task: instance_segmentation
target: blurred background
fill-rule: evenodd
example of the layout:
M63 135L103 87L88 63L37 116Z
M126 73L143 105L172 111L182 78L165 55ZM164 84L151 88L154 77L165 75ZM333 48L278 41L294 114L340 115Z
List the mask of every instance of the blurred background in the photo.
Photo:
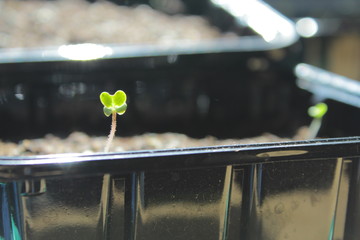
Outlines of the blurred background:
M304 62L315 65L341 75L356 79L360 79L360 4L358 0L346 0L342 1L330 0L319 0L313 1L307 0L301 1L289 0L266 0L266 2L294 21L300 35L303 36L302 42L304 46L303 57Z
M114 0L110 2L124 6L144 6L132 12L121 8L116 9L105 1L86 0L69 1L65 0L55 1L35 1L3 0L0 6L0 46L11 47L50 46L65 44L89 42L98 43L152 43L157 42L163 44L175 39L185 38L192 40L212 39L220 36L218 30L225 32L230 32L230 36L239 31L242 35L245 30L228 23L235 20L228 14L214 7L214 3L222 1L196 0ZM293 21L300 36L302 47L302 61L354 79L360 79L359 59L360 55L360 32L360 9L358 0L346 0L342 1L330 0L303 1L287 0L265 0L268 4ZM156 14L147 9L144 4L165 14L174 15L184 14L189 15L205 15L205 19L200 19L172 20L162 15L152 19ZM238 7L242 8L253 1L239 1ZM141 31L150 27L152 32L148 37ZM101 4L93 7L88 7L88 2ZM178 32L171 31L165 35L163 34L171 29L178 29ZM120 32L115 29L123 28ZM185 22L191 22L187 26ZM72 29L66 30L67 26ZM121 16L116 16L116 12Z
M62 132L66 134L76 129L99 135L107 132L108 124L101 112L98 96L101 91L113 92L119 88L129 93L129 110L122 120L127 127L121 134L130 135L150 131L156 132L173 131L182 132L198 137L210 134L223 137L236 136L247 136L267 131L289 136L299 127L307 124L310 120L306 113L307 108L321 98L316 99L308 92L299 90L296 84L295 67L302 62L356 80L360 79L360 8L357 0L331 1L320 0L308 1L269 0L265 2L253 0L117 0L107 1L63 0L51 1L29 0L2 0L0 5L0 112L2 119L2 137L39 136L48 132ZM339 104L339 99L331 104L327 120L323 125L328 126L325 136L346 136L360 132L353 128L360 118L357 107ZM356 102L360 94L356 93L352 103ZM349 122L338 121L340 115Z

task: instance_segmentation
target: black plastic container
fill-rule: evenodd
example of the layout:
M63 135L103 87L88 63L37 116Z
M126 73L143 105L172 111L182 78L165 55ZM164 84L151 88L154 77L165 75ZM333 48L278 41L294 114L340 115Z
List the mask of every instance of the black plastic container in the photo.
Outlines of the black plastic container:
M352 137L357 130L349 116L358 117L358 109L329 99L329 111L320 136L343 137L309 141L278 143L116 153L50 155L29 157L0 157L1 228L0 235L2 239L247 239L355 239L358 235L357 226L359 222L358 168L360 138ZM257 34L231 45L211 45L217 47L204 49L179 47L162 52L156 47L143 46L125 57L114 45L114 55L89 61L69 61L56 54L55 49L13 52L5 49L0 68L0 89L1 139L12 140L41 136L49 132L64 136L75 130L101 136L108 132L109 122L103 115L98 98L100 92L124 89L129 96L127 113L120 119L120 135L132 135L147 132L182 132L194 137L213 135L221 138L254 136L267 131L283 136L292 136L298 128L311 122L305 111L313 102L313 95L297 87L293 71L296 61L297 46L293 44L296 37L286 41L267 42ZM350 109L341 113L341 119L337 110Z
M65 135L76 129L93 134L103 134L108 127L107 121L95 110L99 105L98 96L103 91L125 90L129 96L129 110L122 123L128 127L122 129L121 134L130 135L146 132L155 132L176 131L199 137L211 134L223 137L240 135L247 136L264 132L265 130L287 134L298 127L297 115L291 116L287 114L289 106L303 105L301 96L295 90L293 68L298 61L299 47L293 45L298 38L293 25L290 21L264 3L256 3L249 5L239 13L237 6L203 1L197 6L190 2L185 1L190 12L196 12L207 17L219 27L231 29L241 29L241 37L228 39L217 39L200 42L181 42L165 46L157 44L148 45L84 44L25 49L1 49L0 58L1 90L0 95L2 132L0 136L4 139L18 139L33 137L40 137L49 132ZM295 107L301 115L304 110ZM264 116L268 119L266 124L263 120ZM267 26L262 30L258 25ZM252 19L260 19L256 23ZM294 117L294 121L288 119Z

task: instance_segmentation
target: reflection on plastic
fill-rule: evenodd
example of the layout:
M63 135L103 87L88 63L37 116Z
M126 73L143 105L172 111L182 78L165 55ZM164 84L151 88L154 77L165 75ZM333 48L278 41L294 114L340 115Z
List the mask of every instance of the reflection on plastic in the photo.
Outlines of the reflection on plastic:
M339 75L333 73L307 64L302 63L295 66L295 73L298 78L297 85L301 88L313 93L316 101L320 102L326 99L331 99L358 107L360 107L360 84L358 81Z
M255 0L241 0L237 1L231 0L211 0L216 4L222 7L227 10L231 13L236 17L241 20L242 23L247 25L251 28L256 32L261 35L266 42L270 42L274 41L278 39L292 39L296 36L295 29L294 25L284 17L277 12L268 5L261 1Z
M297 21L296 24L296 29L299 35L300 35L307 38L315 36L318 32L319 28L318 23L315 19L308 17L304 18L302 18Z
M80 95L84 94L87 90L87 86L85 83L81 82L73 82L71 83L64 83L59 86L59 93L63 96L68 98L72 98L76 96L76 95Z
M311 162L292 162L261 164L255 165L252 183L253 188L249 188L250 194L242 201L250 201L250 208L247 220L250 223L243 239L290 239L294 240L309 239L328 239L329 234L333 231L332 225L336 209L342 163L341 159L330 160ZM339 221L339 225L345 224Z
M197 239L215 240L220 239L328 239L328 236L344 236L345 212L349 186L349 166L341 158L312 161L288 161L273 163L263 163L232 167L234 166L186 170L176 170L156 172L149 171L134 173L134 177L105 175L101 176L89 176L81 178L47 179L47 192L39 195L22 195L21 200L13 201L17 191L11 184L0 184L1 199L3 206L8 206L11 201L13 206L3 209L2 217L6 224L20 219L7 219L11 216L21 216L24 222L25 239L75 239L155 239L159 240L176 239L180 240ZM10 236L9 233L0 232L1 236ZM15 235L19 225L11 230Z
M22 240L21 233L21 228L22 230L21 221L21 212L19 202L18 185L16 182L8 183L0 183L0 204L1 208L0 213L0 239L3 240L11 239L12 240Z
M155 173L150 173L140 174L137 183L137 211L135 227L135 239L204 239L210 240L223 239L222 236L226 233L227 213L230 191L230 186L232 167L224 168L166 172L159 175Z
M308 151L304 150L285 150L281 151L272 151L268 152L260 153L255 156L259 157L281 157L285 156L300 155L308 153Z
M92 60L105 57L106 56L108 56L112 54L112 50L110 47L106 47L101 45L89 43L85 43L83 44L67 45L63 45L58 48L58 52L61 56L70 60Z
M23 100L25 99L24 86L23 84L17 84L15 87L14 91L15 93L15 97L19 100Z

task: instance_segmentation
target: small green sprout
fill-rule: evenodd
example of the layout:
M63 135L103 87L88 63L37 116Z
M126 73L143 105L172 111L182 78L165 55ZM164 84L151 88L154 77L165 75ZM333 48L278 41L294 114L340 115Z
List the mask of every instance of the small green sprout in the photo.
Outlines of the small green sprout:
M108 137L107 143L104 150L106 152L108 152L112 141L115 135L116 129L116 116L117 114L121 115L124 114L127 108L126 99L127 99L126 95L124 91L120 90L116 91L114 95L112 95L107 92L102 92L100 95L100 100L101 102L104 106L103 110L105 115L108 117L112 115L111 131Z
M308 115L313 118L313 119L309 127L309 132L308 137L309 139L313 139L317 136L321 126L322 122L323 116L327 113L328 107L325 103L319 103L315 105L310 107L308 110Z
M310 107L308 110L308 115L312 117L318 119L322 118L326 113L328 109L328 106L324 103L319 103L315 105Z

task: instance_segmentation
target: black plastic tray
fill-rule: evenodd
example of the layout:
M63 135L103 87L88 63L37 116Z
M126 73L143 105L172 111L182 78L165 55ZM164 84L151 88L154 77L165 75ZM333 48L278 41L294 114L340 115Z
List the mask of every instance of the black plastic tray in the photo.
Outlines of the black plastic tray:
M230 1L205 0L201 1L197 4L190 1L184 1L185 8L189 10L184 14L191 14L195 13L204 17L221 30L232 30L239 35L239 38L222 38L211 40L190 42L188 41L179 41L172 44L119 44L115 43L109 44L93 44L89 43L77 44L73 44L51 47L46 46L35 48L13 48L0 50L0 63L56 62L60 61L79 60L84 61L88 60L101 59L131 58L138 57L201 54L233 52L248 52L261 51L282 48L292 45L297 41L298 37L293 23L285 17L265 3L256 1L249 3L239 5ZM148 4L152 1L128 1L128 4ZM122 5L125 3L120 1L112 1Z
M191 44L180 43L171 46L151 45L99 45L95 47L109 53L90 60L78 60L62 56L59 49L65 46L31 49L0 49L0 70L1 76L0 109L2 129L1 138L13 140L32 137L40 137L49 132L65 135L74 130L85 131L92 134L103 135L108 125L105 119L93 109L98 108L98 96L101 91L115 91L120 88L128 92L130 108L123 124L127 127L119 132L124 135L131 135L146 132L180 131L198 137L211 134L223 137L241 135L246 136L263 132L265 130L274 131L284 129L283 133L291 133L297 126L283 126L288 120L288 116L278 114L294 103L287 104L282 100L303 101L294 91L295 85L292 71L299 58L299 50L294 44L298 38L293 23L264 3L258 2L248 5L239 12L238 6L231 3L204 1L195 4L191 1L185 1L190 11L207 16L214 24L228 27L241 28L243 34L237 39L226 40L222 39ZM70 46L73 52L86 49L87 45ZM259 122L251 129L244 125L250 120ZM266 126L258 128L264 124L262 117L272 119ZM219 126L225 121L232 121L226 126ZM282 81L281 87L275 86L277 81ZM234 99L239 107L234 108ZM234 96L240 97L237 102ZM222 20L229 18L233 21ZM278 119L273 118L276 113ZM87 52L91 51L92 44Z
M87 155L61 155L20 158L1 158L0 175L2 179L1 188L2 221L1 236L5 239L20 239L22 235L29 239L235 239L338 239L355 239L358 233L358 170L360 137L351 138L268 144L227 146L191 149L166 150Z

